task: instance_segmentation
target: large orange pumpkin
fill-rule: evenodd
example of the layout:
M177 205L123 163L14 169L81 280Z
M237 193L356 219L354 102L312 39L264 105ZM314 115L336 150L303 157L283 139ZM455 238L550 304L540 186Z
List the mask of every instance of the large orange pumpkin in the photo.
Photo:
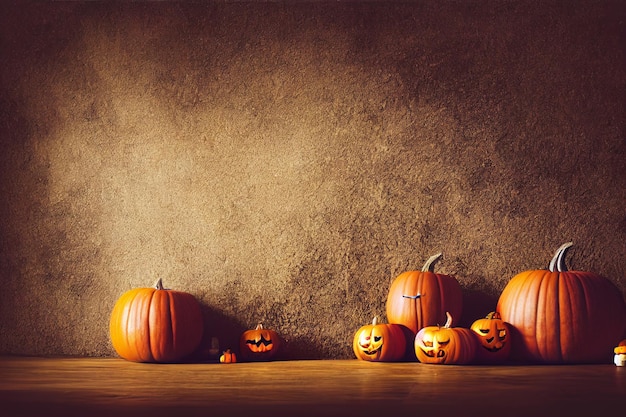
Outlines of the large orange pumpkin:
M443 255L440 253L428 259L424 265L421 271L408 271L397 276L390 286L386 306L387 320L391 323L402 324L412 331L413 338L417 332L424 327L436 325L446 321L446 312L450 312L454 320L453 325L460 319L463 306L463 299L461 286L455 278L449 275L434 273L434 263Z
M371 324L365 325L359 328L355 334L353 340L353 350L357 359L376 362L398 361L404 358L406 351L406 339L402 325L379 323L376 315Z
M414 343L416 357L420 362L430 364L452 364L461 365L468 364L476 360L478 345L478 338L472 330L466 328L456 327L450 327L453 319L448 312L446 322L444 326L427 326L421 329L416 335Z
M118 299L113 309L110 320L110 339L115 350L122 358L136 362L149 362L168 363L179 362L194 352L198 347L201 341L203 333L203 318L200 305L192 294L163 288L161 278L154 288L138 288L127 291Z
M544 363L589 363L610 362L612 349L623 336L626 329L626 305L622 294L616 286L608 279L592 272L576 271L568 271L564 262L566 251L573 245L569 242L561 246L556 252L547 270L529 270L514 276L505 287L499 298L496 308L502 319L514 327L512 358L516 360Z

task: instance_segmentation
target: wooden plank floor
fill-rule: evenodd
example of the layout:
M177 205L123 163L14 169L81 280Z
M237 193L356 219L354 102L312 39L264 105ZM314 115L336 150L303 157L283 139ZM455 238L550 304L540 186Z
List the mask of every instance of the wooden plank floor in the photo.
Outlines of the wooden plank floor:
M609 365L513 366L470 366L428 365L415 362L395 363L376 363L353 360L282 361L259 363L138 364L119 359L0 357L0 416L58 416L152 416L320 416L374 416L378 413L396 416L483 416L490 415L513 416L597 416L614 414L626 409L626 368Z

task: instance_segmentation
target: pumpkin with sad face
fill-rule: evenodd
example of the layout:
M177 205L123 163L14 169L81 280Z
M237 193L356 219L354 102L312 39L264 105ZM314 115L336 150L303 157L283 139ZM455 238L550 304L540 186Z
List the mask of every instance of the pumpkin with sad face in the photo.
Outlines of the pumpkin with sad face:
M498 362L502 362L508 359L511 349L511 345L510 341L511 335L509 324L502 320L499 313L495 312L490 312L486 317L474 321L469 328L477 334L480 345L477 356L481 362L491 363Z
M357 359L376 362L395 361L401 360L405 356L406 350L406 341L403 326L396 324L387 324L379 323L375 316L371 324L365 325L358 329L354 336L353 343L353 350Z

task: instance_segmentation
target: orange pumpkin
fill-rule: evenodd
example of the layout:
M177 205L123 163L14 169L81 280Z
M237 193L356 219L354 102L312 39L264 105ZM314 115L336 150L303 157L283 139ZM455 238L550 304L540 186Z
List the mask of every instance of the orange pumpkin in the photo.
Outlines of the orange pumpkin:
M480 361L488 363L502 362L508 359L511 349L511 345L510 341L511 335L510 325L502 320L499 313L495 312L490 312L486 317L474 321L469 328L477 334L480 344L480 348L478 349L477 356Z
M626 354L626 339L624 339L619 342L619 343L614 349L614 353L617 354Z
M378 323L378 318L374 317L371 324L360 327L355 334L353 340L353 350L357 359L368 361L383 362L400 360L405 356L406 350L406 340L402 326L395 324L388 324Z
M240 338L240 355L243 360L248 361L265 361L275 359L279 354L284 344L282 339L278 333L274 330L264 328L260 322L255 329L250 329L243 332Z
M114 307L111 315L109 328L111 341L114 348L121 357L130 361L139 362L148 362L171 363L180 361L195 351L200 344L203 333L203 318L200 305L192 294L163 288L161 278L154 288L138 288L127 291L119 298Z
M620 290L608 279L592 272L576 271L568 271L564 262L566 251L573 245L569 242L561 246L556 252L547 270L529 270L514 276L505 287L499 298L496 309L504 320L514 327L512 357L516 360L545 363L587 363L610 362L610 354L614 346L623 336L626 329L626 304Z
M434 263L443 255L440 253L433 256L427 260L421 271L407 271L396 277L389 290L386 306L387 319L391 323L402 324L411 330L413 338L422 327L435 325L446 321L446 312L450 312L455 322L460 318L463 306L463 299L461 286L455 278L448 275L434 273Z
M475 360L478 346L478 341L476 336L472 330L466 328L456 327L451 327L452 316L447 312L447 320L444 327L438 326L427 326L421 329L417 334L415 338L415 351L417 359L422 363L431 364L455 364L459 365L468 364Z
M219 359L220 363L237 363L236 354L229 349L225 350Z

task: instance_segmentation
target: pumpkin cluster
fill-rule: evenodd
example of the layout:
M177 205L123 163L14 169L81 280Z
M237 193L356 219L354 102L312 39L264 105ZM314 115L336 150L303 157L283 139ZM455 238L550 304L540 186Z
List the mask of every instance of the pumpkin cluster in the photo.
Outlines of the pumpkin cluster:
M609 279L592 272L567 270L565 256L572 243L568 242L559 247L546 269L524 271L511 278L499 296L494 310L484 317L476 319L469 328L458 327L463 310L462 287L454 276L434 272L434 264L442 257L441 252L428 258L421 270L403 272L392 281L386 299L387 323L382 323L376 315L370 324L362 325L354 335L352 346L356 359L374 362L412 360L429 364L497 364L509 361L540 364L609 363L612 358L616 365L625 366L626 360L626 304L620 290ZM201 306L194 296L188 293L164 288L160 278L153 288L135 288L124 293L114 305L109 322L110 339L113 347L120 357L133 362L173 363L188 360L198 349L203 338L204 324ZM219 363L270 361L279 358L285 347L285 342L279 333L259 323L255 328L243 331L239 340L237 354L227 348L219 358ZM210 350L218 352L217 343Z
M125 292L116 302L112 311L109 323L110 339L113 347L120 357L133 362L162 363L179 363L189 359L198 349L203 338L204 322L200 304L194 296L188 293L164 288L160 278L153 288L136 288ZM284 342L282 338L275 330L263 328L262 324L258 324L255 328L244 331L241 336L239 346L241 359L245 361L267 361L276 359L283 349ZM219 358L219 363L234 363L238 361L236 353L227 348ZM217 351L217 339L213 337L211 350Z
M404 340L398 331L392 335L375 322L358 330L353 343L353 350L358 359L373 361L412 360L430 364L497 364L509 361L538 364L607 363L615 351L614 364L626 362L626 340L613 348L626 334L626 304L620 290L608 279L592 272L566 270L565 254L572 245L569 241L558 249L546 270L530 270L517 274L509 281L500 295L494 310L485 317L476 319L468 329L455 326L462 314L463 303L461 286L454 276L434 273L434 264L442 255L438 254L428 259L421 271L407 271L397 276L390 285L386 305L386 312L389 323L383 326L398 326L403 330ZM394 345L404 345L406 356L400 357L374 349L384 345L387 352L397 352L401 349Z

